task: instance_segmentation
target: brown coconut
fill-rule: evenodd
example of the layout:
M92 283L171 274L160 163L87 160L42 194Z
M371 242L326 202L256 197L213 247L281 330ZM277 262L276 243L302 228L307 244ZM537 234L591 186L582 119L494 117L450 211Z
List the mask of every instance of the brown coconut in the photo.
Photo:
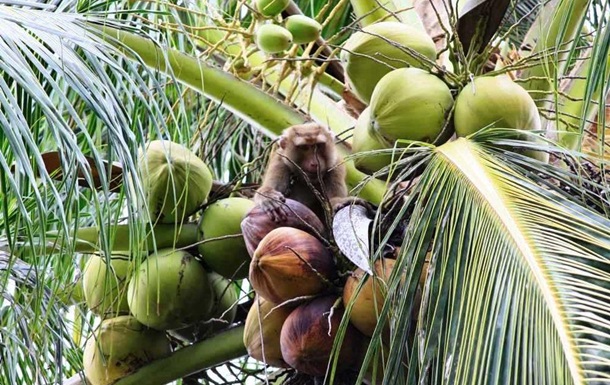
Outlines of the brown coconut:
M285 204L290 213L283 222L274 222L258 205L249 211L241 223L241 227L248 252L252 256L261 240L270 232L279 227L293 227L307 232L313 235L323 234L324 230L324 225L312 210L300 202L290 199L286 199Z
M280 337L282 355L286 363L298 371L313 376L321 376L325 375L330 362L333 345L336 336L344 313L344 308L340 301L337 306L333 308L337 299L333 294L328 296L319 297L308 303L299 306L288 316L282 328ZM364 336L357 331L352 325L348 324L340 349L337 367L338 373L351 367L355 367L360 359Z
M386 297L387 282L390 276L395 263L394 259L382 259L376 261L374 265L374 276L370 276L366 272L361 269L357 269L346 281L343 294L343 302L346 308L355 296L354 303L350 315L350 320L355 327L366 336L372 336L375 328ZM356 296L357 289L361 281L368 276L360 291Z
M293 309L283 306L271 311L277 306L258 295L249 311L245 322L244 337L244 345L246 346L249 356L257 360L276 367L288 368L289 366L282 358L280 343L280 333L285 320L289 316Z
M263 238L255 252L250 265L250 282L257 294L270 301L278 304L299 297L319 294L327 288L329 281L335 277L335 266L331 254L323 244L315 237L301 230L288 227L281 227L272 231Z

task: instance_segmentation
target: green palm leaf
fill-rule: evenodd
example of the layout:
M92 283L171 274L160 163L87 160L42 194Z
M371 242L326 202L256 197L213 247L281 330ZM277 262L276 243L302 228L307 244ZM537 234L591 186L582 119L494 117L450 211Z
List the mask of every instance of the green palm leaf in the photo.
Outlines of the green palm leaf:
M407 231L404 251L399 261L408 274L406 284L400 286L397 273L392 282L398 327L394 328L386 380L399 377L405 363L400 358L405 346L409 346L408 384L578 384L610 380L610 363L607 359L610 327L607 308L609 281L610 221L576 204L560 194L543 188L526 177L515 161L523 157L514 153L503 160L475 138L458 140L437 148L414 194L415 210ZM409 338L415 290L428 249L433 250L413 342Z

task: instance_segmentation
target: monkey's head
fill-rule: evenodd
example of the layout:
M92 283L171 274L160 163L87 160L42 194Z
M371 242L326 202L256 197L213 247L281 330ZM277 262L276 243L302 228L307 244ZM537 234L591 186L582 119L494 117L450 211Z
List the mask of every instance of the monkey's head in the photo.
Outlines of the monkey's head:
M297 167L313 177L319 172L323 173L336 164L336 152L332 134L327 128L316 123L307 123L290 127L285 130L279 140L279 150L283 156L290 159L284 159L284 161L289 167L295 171Z

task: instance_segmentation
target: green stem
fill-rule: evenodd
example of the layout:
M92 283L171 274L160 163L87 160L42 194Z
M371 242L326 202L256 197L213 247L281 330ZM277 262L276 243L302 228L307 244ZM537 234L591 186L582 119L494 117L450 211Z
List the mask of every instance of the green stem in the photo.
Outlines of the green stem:
M148 66L163 72L171 72L176 79L203 93L208 97L248 122L277 134L289 126L301 123L305 120L300 114L271 96L227 73L193 57L173 49L158 46L153 40L128 32L119 30L111 27L103 26L101 29L105 35L122 44L121 49L130 57L137 57Z
M118 381L113 385L163 385L179 379L189 375L246 355L247 351L243 343L244 326L239 326L223 332L211 338L178 350L168 357L157 360L142 368L133 374Z
M158 249L174 247L175 248L182 248L191 246L197 244L198 240L198 226L195 224L184 224L180 225L172 224L157 224L150 230L146 230L145 239L146 244L141 247L133 244L135 242L130 231L129 225L118 225L104 231L111 240L110 250L114 251L131 250L135 247L141 250L154 250L155 246ZM96 227L79 228L74 235L74 242L75 252L88 253L96 252L102 250L103 246L100 240L100 229ZM51 241L60 234L56 232L51 232L47 234L47 241ZM58 249L53 245L47 246L47 252L53 252Z

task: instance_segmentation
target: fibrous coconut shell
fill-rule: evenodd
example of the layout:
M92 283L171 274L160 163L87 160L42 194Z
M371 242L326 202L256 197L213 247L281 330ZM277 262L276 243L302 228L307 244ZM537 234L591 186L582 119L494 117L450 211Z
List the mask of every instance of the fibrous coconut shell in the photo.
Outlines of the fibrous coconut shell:
M302 203L291 199L287 199L284 203L285 207L289 213L283 222L274 222L258 205L249 211L241 223L241 227L247 249L250 255L253 255L261 240L271 231L279 227L293 227L307 232L315 236L323 235L324 230L324 226L315 213Z
M251 285L260 296L274 303L279 303L299 297L319 294L327 288L329 283L335 276L335 266L331 254L319 240L305 232L294 228L282 227L270 232L261 242L255 252L251 263L249 276Z
M344 312L341 302L336 304L337 297L332 295L317 298L308 303L300 305L288 316L281 329L281 349L284 360L292 367L298 371L314 376L324 376L329 366L333 346ZM341 371L355 366L358 362L363 344L363 336L352 326L348 324L340 349L337 370Z

